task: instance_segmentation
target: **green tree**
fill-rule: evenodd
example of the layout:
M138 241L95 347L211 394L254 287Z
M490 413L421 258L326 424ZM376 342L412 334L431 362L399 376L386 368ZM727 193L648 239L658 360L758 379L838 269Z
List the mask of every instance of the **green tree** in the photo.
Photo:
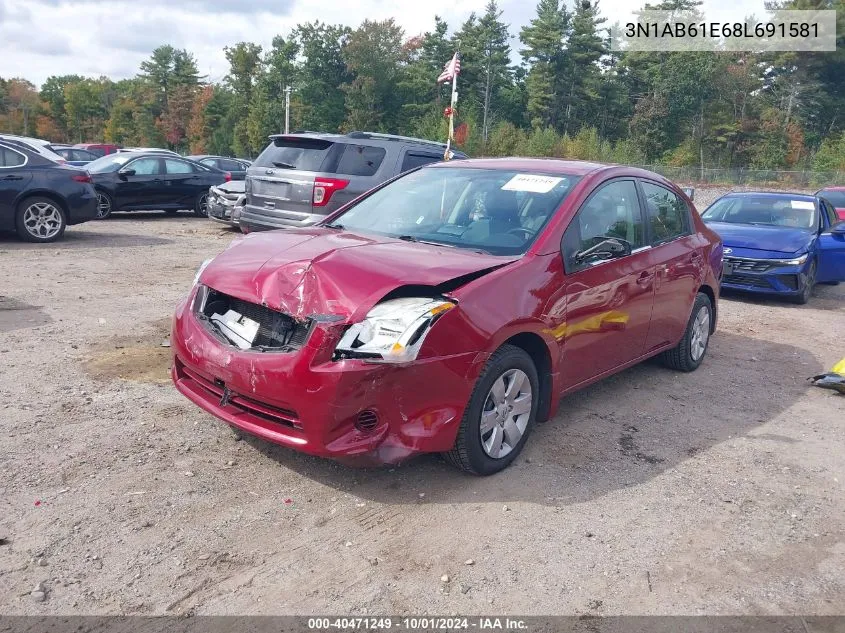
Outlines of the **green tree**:
M299 80L297 84L298 100L300 104L298 118L303 128L321 131L335 132L339 130L346 116L344 93L338 88L351 80L343 59L342 50L351 32L349 28L341 25L332 26L319 22L299 24L294 34L301 47L302 62L299 69Z
M235 152L241 155L253 155L257 148L253 147L250 141L249 128L249 109L254 97L256 82L262 70L261 54L262 47L253 43L241 42L232 47L225 47L225 54L230 66L230 71L224 80L234 95L232 107L235 120L231 145Z
M537 6L537 16L531 20L529 24L521 29L520 39L524 47L521 52L523 56L531 66L526 78L527 108L529 119L532 125L536 127L556 126L560 124L557 107L562 77L562 65L564 54L564 44L568 31L570 20L570 15L565 6L560 0L540 0Z

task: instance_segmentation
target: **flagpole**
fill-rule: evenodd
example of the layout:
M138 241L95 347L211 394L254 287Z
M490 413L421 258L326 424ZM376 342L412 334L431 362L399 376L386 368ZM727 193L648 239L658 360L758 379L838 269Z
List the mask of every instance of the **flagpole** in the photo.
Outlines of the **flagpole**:
M451 100L449 122L449 135L448 135L446 151L444 155L444 160L448 161L450 158L451 146L454 136L454 118L458 95L456 89L458 72L456 72L456 68L453 68L452 85ZM458 60L459 53L455 52L455 60Z

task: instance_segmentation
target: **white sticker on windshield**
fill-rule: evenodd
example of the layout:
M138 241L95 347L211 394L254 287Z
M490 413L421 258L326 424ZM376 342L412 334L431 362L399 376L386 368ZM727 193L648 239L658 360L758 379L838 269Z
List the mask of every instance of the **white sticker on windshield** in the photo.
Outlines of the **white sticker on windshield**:
M791 208L796 209L812 210L815 208L813 201L793 200L791 202Z
M531 174L518 174L500 188L503 190L539 193L547 193L550 191L563 180L563 178Z

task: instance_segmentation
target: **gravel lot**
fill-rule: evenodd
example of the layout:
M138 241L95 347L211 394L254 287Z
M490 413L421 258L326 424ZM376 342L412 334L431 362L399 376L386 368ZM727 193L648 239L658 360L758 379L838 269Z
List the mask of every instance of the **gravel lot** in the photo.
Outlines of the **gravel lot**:
M845 286L821 286L807 307L731 296L722 300L720 326L702 368L684 376L649 363L634 368L565 399L555 420L538 427L514 468L489 479L467 477L429 455L392 469L355 470L236 436L223 424L190 404L169 385L167 337L170 314L202 260L224 249L235 233L190 215L136 214L70 228L60 244L37 247L0 235L0 360L3 370L0 382L0 612L7 614L385 614L842 614L845 610L845 397L808 386L806 379L845 357ZM720 192L696 192L700 208Z

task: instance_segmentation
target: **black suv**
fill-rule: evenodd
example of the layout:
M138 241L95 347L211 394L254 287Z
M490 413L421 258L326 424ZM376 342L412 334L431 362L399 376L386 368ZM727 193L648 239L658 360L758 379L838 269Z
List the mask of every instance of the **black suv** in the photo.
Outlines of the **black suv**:
M271 142L248 170L246 178L246 204L239 223L244 232L311 225L316 223L356 197L395 176L418 167L443 160L446 148L444 144L415 138L364 132L352 132L347 135L306 132L271 136ZM453 151L455 159L467 158L462 152Z

